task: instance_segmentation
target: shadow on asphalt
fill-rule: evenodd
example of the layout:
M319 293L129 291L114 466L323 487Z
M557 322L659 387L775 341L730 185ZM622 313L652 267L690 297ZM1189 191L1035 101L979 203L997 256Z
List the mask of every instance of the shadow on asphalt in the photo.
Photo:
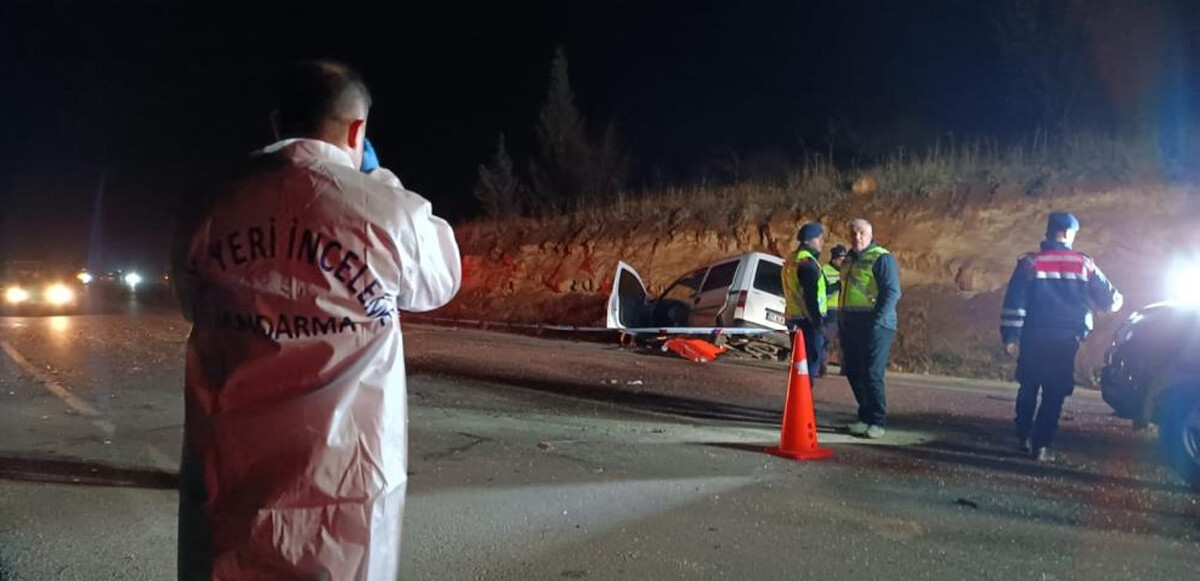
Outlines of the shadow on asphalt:
M935 442L921 446L892 448L895 454L929 462L984 469L993 472L1007 472L1027 476L1057 478L1091 486L1098 485L1114 486L1136 490L1147 490L1171 493L1186 492L1186 487L1169 483L1152 481L1094 472L1052 462L1036 462L1015 452L997 454L991 451L984 452L965 446Z
M700 419L766 424L778 426L782 420L781 410L767 409L652 393L637 393L615 387L597 386L576 381L548 380L525 377L513 377L503 373L479 372L469 369L461 369L454 377L502 385L632 407L647 411L671 414ZM433 370L423 370L419 363L409 363L408 368L411 374L443 375Z
M41 483L89 486L120 487L154 489L177 489L179 477L177 473L146 469L120 468L97 463L72 460L52 460L12 457L0 457L0 479L6 480Z

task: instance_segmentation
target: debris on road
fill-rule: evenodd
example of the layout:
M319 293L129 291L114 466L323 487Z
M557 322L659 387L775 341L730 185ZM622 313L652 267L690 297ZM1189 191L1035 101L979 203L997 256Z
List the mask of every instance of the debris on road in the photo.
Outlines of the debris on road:
M689 339L679 337L668 340L664 343L662 349L666 351L674 352L682 357L698 363L706 363L714 360L720 355L727 351L727 347L719 347L710 342L699 339Z

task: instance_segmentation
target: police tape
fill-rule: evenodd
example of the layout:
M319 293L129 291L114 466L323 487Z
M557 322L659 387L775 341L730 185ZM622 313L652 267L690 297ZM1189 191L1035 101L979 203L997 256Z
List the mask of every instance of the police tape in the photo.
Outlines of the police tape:
M500 328L537 331L566 332L609 333L632 335L759 335L785 331L761 328L717 327L605 327L561 325L534 323L517 323L436 317L406 314L404 320L420 324L426 324L475 327L481 329Z

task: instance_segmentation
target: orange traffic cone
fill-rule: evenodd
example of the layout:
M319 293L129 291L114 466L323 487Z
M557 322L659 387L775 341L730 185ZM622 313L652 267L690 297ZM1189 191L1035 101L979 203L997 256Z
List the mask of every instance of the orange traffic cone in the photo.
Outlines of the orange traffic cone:
M766 448L766 453L796 460L814 460L832 457L833 451L819 446L814 412L811 386L804 340L801 332L796 332L793 343L792 354L780 441L780 446Z

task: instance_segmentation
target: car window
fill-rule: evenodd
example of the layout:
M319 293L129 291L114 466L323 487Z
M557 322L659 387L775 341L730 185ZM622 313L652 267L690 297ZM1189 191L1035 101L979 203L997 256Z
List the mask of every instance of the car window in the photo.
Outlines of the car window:
M618 295L621 297L639 301L644 300L646 294L641 282L638 279L636 275L630 272L621 270L618 289Z
M782 277L782 265L766 260L759 260L754 278L753 287L758 290L779 296L783 296Z
M733 282L739 262L740 261L733 261L715 266L709 271L709 274L703 285L702 292L722 288L728 288Z
M704 274L704 270L697 270L676 280L662 296L662 298L683 301L687 301L694 297L696 291L699 287Z

